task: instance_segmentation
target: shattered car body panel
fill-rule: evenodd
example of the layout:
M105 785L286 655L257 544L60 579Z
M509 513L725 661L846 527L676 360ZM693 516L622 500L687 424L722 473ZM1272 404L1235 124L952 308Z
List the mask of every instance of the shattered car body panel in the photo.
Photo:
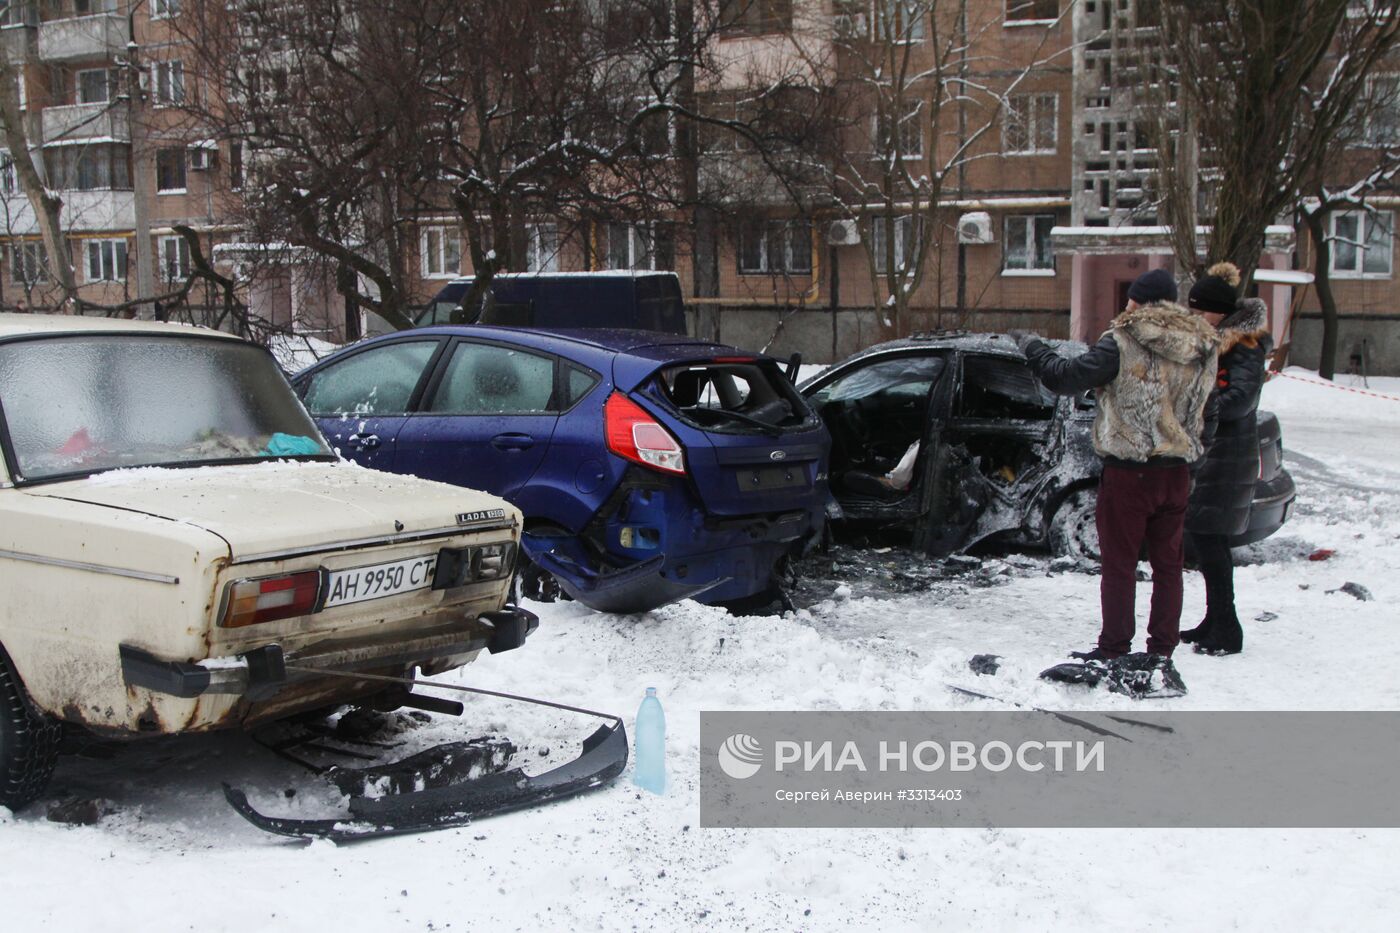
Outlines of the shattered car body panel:
M1035 546L1058 546L1055 531L1088 505L1092 518L1092 500L1073 497L1078 491L1094 491L1103 465L1092 448L1093 397L1054 397L1037 382L1013 340L997 334L934 333L876 345L828 369L799 387L832 434L831 483L838 528L858 534L899 532L930 554L947 555L988 540ZM1261 472L1250 529L1231 543L1239 545L1262 539L1283 525L1295 494L1292 480L1281 466L1281 441L1276 418L1260 413ZM1097 539L1090 519L1081 550L1096 554ZM914 452L914 468L905 480L898 461Z

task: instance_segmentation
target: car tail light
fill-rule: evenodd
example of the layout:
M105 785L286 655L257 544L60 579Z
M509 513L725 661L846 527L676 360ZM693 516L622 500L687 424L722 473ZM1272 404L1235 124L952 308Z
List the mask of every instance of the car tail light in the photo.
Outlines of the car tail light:
M225 612L221 624L225 627L239 627L309 614L316 609L321 587L321 573L316 570L288 575L236 581L230 585Z
M619 392L614 392L605 403L605 432L609 450L625 459L668 473L685 474L683 450L677 440L649 414L634 402Z

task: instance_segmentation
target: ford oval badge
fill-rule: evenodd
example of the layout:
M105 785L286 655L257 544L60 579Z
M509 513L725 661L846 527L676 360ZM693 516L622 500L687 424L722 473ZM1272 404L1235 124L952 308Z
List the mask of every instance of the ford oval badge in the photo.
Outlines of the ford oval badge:
M779 461L785 459L787 453L783 450L775 450L770 453L770 460Z

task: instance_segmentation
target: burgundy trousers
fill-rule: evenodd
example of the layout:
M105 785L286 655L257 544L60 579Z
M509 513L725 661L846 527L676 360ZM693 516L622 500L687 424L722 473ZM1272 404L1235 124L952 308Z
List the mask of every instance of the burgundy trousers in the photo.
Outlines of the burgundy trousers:
M1098 493L1096 519L1102 566L1101 589L1102 629L1097 646L1110 657L1129 653L1135 630L1136 565L1144 542L1152 569L1152 592L1146 649L1150 653L1169 657L1179 642L1179 628L1182 605L1183 530L1190 483L1189 471L1186 465L1135 468L1106 463L1103 470Z

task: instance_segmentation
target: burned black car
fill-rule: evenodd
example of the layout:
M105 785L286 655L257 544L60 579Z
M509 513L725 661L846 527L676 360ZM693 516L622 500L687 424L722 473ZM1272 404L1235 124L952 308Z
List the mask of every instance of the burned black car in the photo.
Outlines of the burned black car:
M1091 445L1094 397L1057 398L1040 385L1013 341L1002 335L939 332L879 344L829 368L799 388L832 434L830 486L835 501L830 510L837 535L908 539L913 546L937 556L960 551L984 541L1047 547L1056 553L1095 560L1099 554L1094 512L1101 463ZM1259 412L1260 470L1249 528L1231 542L1237 546L1264 539L1285 523L1296 495L1293 480L1283 468L1279 423L1271 413Z

